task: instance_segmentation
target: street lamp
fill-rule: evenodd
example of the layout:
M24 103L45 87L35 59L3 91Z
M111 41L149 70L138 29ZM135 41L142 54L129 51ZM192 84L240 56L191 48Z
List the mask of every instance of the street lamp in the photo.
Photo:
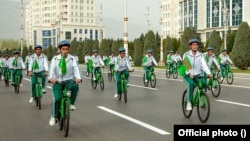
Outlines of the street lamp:
M128 39L127 24L128 19L127 14L127 0L124 0L125 4L124 5L124 42L123 40L125 51L126 49L126 55L128 55Z
M224 32L224 49L227 49L227 44L226 46L227 40L226 41L227 35L226 37L227 33L227 11L226 0L221 0L222 5L221 3L222 6L223 4L223 18Z

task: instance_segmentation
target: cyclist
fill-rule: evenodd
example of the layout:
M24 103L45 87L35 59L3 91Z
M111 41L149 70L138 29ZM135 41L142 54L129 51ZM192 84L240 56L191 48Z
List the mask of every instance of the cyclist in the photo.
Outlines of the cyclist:
M120 81L120 77L122 71L123 72L125 73L125 77L128 81L129 79L129 71L134 71L134 69L132 69L129 58L126 55L125 51L126 51L124 47L120 47L122 48L119 48L119 55L116 57L115 62L115 70L114 68L116 80L115 89L115 93L114 97L118 97L118 85Z
M177 61L174 63L178 64L181 64L182 60L182 58L179 53L177 50L174 56L175 59L173 60Z
M79 88L78 82L79 84L81 81L81 77L79 69L79 67L74 56L69 54L70 43L66 40L64 40L59 43L58 47L60 51L60 54L52 59L48 78L49 80L53 85L52 89L53 95L52 114L49 123L50 126L54 126L55 122L57 116L58 118L59 112L61 95L63 87L63 84L59 82L65 82L65 88L71 92L70 100L71 104L70 108L71 110L75 110L76 109L75 104ZM76 83L73 82L75 81Z
M183 64L185 67L186 68L185 73L186 75L183 76L184 81L187 86L187 98L188 96L187 102L188 100L187 106L187 110L192 110L192 106L191 102L193 95L195 85L197 82L197 77L201 75L203 70L210 78L212 77L211 72L206 63L205 60L203 53L199 52L198 50L199 44L200 42L195 38L189 40L189 44L190 50L183 54ZM206 79L202 79L202 85L206 88L207 86Z
M173 56L174 51L172 50L170 50L168 55L167 58L166 62L168 70L167 70L169 73L170 69L170 68L174 67L174 63L178 61L175 60L174 54Z
M37 75L39 75L42 79L43 94L44 93L46 93L45 86L45 78L48 74L48 63L47 59L42 52L43 47L40 45L36 45L34 48L35 53L30 57L30 63L28 69L28 75L31 76L31 96L29 100L29 103L32 103L34 100L35 95L36 91L36 87L35 87L37 80ZM35 75L32 75L33 74Z
M91 57L93 64L92 63L93 67L93 73L92 71L93 76L93 80L96 80L95 76L98 70L99 73L101 71L100 67L101 66L99 65L104 66L104 63L100 56L98 54L98 50L94 49L93 51L93 55Z
M9 55L7 54L5 54L1 61L3 62L0 63L0 67L2 70L2 79L4 79L5 73L6 70L9 69Z
M214 64L215 64L218 70L220 70L220 67L217 61L215 54L213 52L213 47L209 47L208 46L207 51L208 52L204 53L205 60L210 70L213 69L214 69L213 63Z
M109 63L109 59L106 55L106 52L103 56L103 59L102 59L104 63L105 67L107 67Z
M150 70L154 71L154 69L153 65L158 66L158 65L153 55L152 54L152 50L148 49L150 50L147 50L147 55L144 57L147 57L146 61L147 60L143 65L144 67L145 78L145 82L148 82L147 77L148 79L148 70Z
M221 75L223 76L219 79L223 80L225 73L224 75L224 70L230 66L226 63L229 62L232 66L233 64L233 63L228 54L227 53L227 49L223 49L221 54L219 56L219 60L221 71Z
M22 86L22 69L25 69L25 66L23 60L19 55L19 51L14 51L13 53L13 57L10 58L10 66L9 66L11 70L11 77L12 81L11 85L15 84L14 83L14 80L16 73L19 73L20 77L20 86Z
M89 56L89 51L88 53L86 50L84 59L86 66L86 72L88 77L89 71L90 73L89 66L89 59L91 59L90 54Z
M109 71L110 73L113 67L114 69L115 63L115 58L117 57L114 56L114 52L111 52L111 55L109 57L109 61L110 59L109 64Z
M3 59L2 54L0 54L0 80L3 79L3 73L2 73L3 71L2 66L3 68L3 63L4 57Z

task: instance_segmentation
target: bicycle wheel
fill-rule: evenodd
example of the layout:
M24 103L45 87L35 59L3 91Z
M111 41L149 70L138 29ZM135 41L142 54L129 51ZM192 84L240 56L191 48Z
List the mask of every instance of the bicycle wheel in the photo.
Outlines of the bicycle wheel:
M8 87L9 87L9 80L5 79L5 86Z
M218 71L217 76L217 78L220 84L223 82L224 78L222 79L221 80L222 76L221 71Z
M110 71L108 71L108 77L109 81L111 81L113 76L112 77L112 72Z
M64 117L64 121L63 125L64 135L66 138L68 136L69 128L69 123L70 115L69 117L70 107L70 102L69 104L67 100L65 100L64 103L64 115L65 113Z
M183 92L182 101L182 110L185 117L188 118L192 115L192 110L186 110L187 108L186 109L187 105L187 89Z
M42 90L41 86L38 86L37 89L37 105L40 111L41 107L41 100Z
M145 87L147 87L148 86L148 82L145 82L145 74L143 74L143 82Z
M198 101L197 110L198 117L201 122L204 123L208 120L210 113L210 102L208 97L206 93L201 93L200 97Z
M96 80L93 80L93 74L91 74L91 80L92 88L95 89L96 89L97 85L97 84Z
M150 84L152 88L155 88L156 84L156 76L153 72L151 76Z
M125 79L123 82L123 88L124 90L123 89L124 102L127 103L127 81Z
M227 82L230 86L233 82L233 73L230 71L228 71L227 78Z
M170 73L166 68L166 77L169 78L170 78Z
M211 88L212 95L215 97L218 97L220 95L221 87L219 81L217 79L213 79L212 81Z
M173 78L176 79L178 78L178 71L175 69L174 68L173 74Z
M100 84L101 90L104 90L104 82L103 75L101 75L100 80Z

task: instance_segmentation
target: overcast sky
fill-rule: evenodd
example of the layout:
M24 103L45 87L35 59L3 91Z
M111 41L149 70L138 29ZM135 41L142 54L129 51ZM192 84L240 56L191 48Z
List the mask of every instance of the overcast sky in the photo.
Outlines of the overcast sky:
M158 0L127 0L127 6L128 24L129 24L128 28L129 38L133 39L137 37L142 33L147 32L147 25L145 13L147 12L148 5L150 10L149 17L151 26L151 30L159 32L160 29L159 22L160 13ZM98 13L100 10L101 3L103 8L102 14L103 20L103 26L105 26L106 32L106 37L117 38L122 38L123 30L124 4L124 0L96 0L96 9ZM20 21L19 15L17 10L17 6L12 1L18 2L17 5L21 0L0 0L0 8L1 20L5 19L4 22L0 22L0 29L1 31L0 38L20 38L19 24L20 25L19 21ZM6 28L11 28L12 32L4 33L2 32L4 31L6 32ZM31 0L24 0L25 3L27 3ZM115 23L116 25L112 24Z

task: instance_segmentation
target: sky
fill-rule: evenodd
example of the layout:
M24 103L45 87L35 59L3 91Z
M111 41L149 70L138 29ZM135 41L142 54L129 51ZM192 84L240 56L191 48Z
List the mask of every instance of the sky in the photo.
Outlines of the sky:
M159 19L160 15L159 6L158 0L127 0L127 5L128 27L128 36L129 40L139 37L141 33L146 33L148 30L146 15L148 7L150 11L148 17L150 25L150 29L156 32L160 31ZM102 24L105 28L105 38L123 38L124 22L123 24L124 12L124 8L125 0L95 0L96 4L96 12L100 12L100 5L102 5L102 17L103 21ZM5 38L13 38L17 39L20 38L20 32L19 27L20 23L20 19L18 11L18 7L21 0L0 0L0 29L0 39ZM25 3L27 3L31 0L24 0Z

